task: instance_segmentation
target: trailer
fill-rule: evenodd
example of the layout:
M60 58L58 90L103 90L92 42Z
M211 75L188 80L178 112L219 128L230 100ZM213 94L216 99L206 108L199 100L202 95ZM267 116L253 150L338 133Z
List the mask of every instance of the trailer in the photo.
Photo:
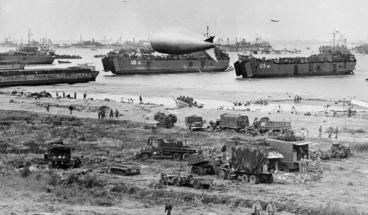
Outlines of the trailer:
M301 140L303 141L288 141L273 139L266 139L266 142L270 144L270 146L276 148L279 152L283 154L284 158L282 159L281 160L281 165L280 169L286 171L297 171L299 168L299 161L304 157L309 158L309 146L312 142Z
M259 121L255 122L255 128L261 133L271 132L276 133L274 132L279 133L286 130L291 130L291 122L283 121L271 121L270 118L266 117L262 117Z
M243 115L235 114L225 113L221 115L220 114L219 127L219 128L223 130L226 129L230 129L239 131L248 127L249 127L249 120L247 116Z
M185 176L181 175L177 175L161 173L161 177L160 178L159 183L163 185L168 185L181 187L182 186L188 187L192 187L196 189L209 189L213 183L214 179L204 178L194 177L193 175L189 175Z
M195 154L188 157L188 165L191 166L191 172L192 174L203 175L216 175L219 171L220 166L225 163L220 159L215 158L217 157L202 155L204 154Z

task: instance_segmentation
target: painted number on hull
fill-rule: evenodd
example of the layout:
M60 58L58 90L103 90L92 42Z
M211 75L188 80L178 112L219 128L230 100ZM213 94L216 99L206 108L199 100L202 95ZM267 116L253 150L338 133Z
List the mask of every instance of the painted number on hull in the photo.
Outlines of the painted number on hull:
M268 65L264 63L261 63L260 65L260 69L272 68L271 67L271 65Z

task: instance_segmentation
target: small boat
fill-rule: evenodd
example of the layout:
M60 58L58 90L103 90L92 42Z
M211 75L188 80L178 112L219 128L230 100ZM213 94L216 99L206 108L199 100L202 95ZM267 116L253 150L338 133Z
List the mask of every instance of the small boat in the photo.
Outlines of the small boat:
M190 97L180 96L175 99L174 97L174 99L176 104L178 108L191 107L203 108L204 105L203 104L199 104L192 98Z
M61 64L65 64L72 63L70 61L66 61L58 60L58 63Z

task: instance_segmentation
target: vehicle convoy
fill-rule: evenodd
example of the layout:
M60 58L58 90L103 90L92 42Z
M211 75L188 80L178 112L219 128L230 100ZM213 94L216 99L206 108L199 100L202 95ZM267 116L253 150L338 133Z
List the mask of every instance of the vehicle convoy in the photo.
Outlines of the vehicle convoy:
M302 158L309 158L309 146L310 142L298 139L294 141L293 139L282 140L276 139L266 139L266 142L272 147L278 150L283 156L280 163L280 170L287 171L295 171L299 169L299 163Z
M177 119L176 115L172 114L167 114L162 112L158 112L154 114L154 120L158 121L157 125L161 127L168 128L172 128L177 121Z
M181 186L192 187L196 189L209 189L213 183L214 179L205 178L193 177L193 175L189 175L185 176L181 175L173 175L169 174L161 173L161 177L159 181L160 184L165 185L172 185L180 187Z
M157 138L152 136L148 138L147 144L145 147L141 148L140 152L137 155L137 157L143 159L155 158L160 159L168 159L166 158L177 160L187 159L188 156L192 154L196 153L196 149L193 148L186 145L181 141L173 140L168 140L168 141L161 138Z
M300 57L278 58L273 59L257 58L245 55L239 55L239 59L234 64L236 75L245 78L273 77L290 76L307 76L330 75L339 75L352 74L355 69L356 61L355 56L344 46L337 46L333 47L323 46L319 49L320 53L316 55L312 55L308 57Z
M71 151L71 147L67 145L65 145L61 142L56 142L58 143L53 143L47 147L46 152L44 156L44 161L48 162L49 168L59 168L64 169L73 168L71 167L77 168L81 166L82 165L81 161L79 157L73 158L72 159Z
M275 155L280 156L275 160L278 160L281 156L280 154L274 151L271 147L257 143L254 144L240 145L232 147L231 157L228 165L222 165L219 170L218 175L220 178L224 179L239 180L244 183L273 183L273 176L271 171L269 171L268 164L270 163L269 158L270 152L274 152Z
M203 126L204 122L202 116L192 115L190 116L185 117L185 123L187 127L190 131L198 131L203 129Z

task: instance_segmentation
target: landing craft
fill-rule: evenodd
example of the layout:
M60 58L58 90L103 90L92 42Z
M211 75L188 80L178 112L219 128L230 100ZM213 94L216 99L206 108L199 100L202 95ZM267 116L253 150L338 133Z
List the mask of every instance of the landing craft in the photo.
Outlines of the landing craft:
M214 35L204 40L202 40L194 36L184 34L175 32L161 32L153 35L150 41L152 47L155 51L166 54L186 54L194 52L203 51L213 60L217 62L216 56L214 52L215 44L213 44Z

